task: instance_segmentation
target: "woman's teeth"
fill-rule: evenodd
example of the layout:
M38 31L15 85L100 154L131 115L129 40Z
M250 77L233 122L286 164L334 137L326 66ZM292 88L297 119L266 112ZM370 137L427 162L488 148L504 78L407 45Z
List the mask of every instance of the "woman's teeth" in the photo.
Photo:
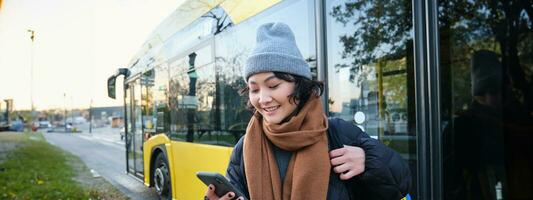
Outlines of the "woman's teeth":
M275 110L280 106L276 106L272 107L264 108L265 111L270 112Z

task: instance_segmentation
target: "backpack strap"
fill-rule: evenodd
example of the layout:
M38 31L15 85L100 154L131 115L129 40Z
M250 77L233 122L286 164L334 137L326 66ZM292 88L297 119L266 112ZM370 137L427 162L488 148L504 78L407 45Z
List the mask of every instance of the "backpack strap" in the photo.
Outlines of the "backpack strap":
M328 144L330 150L341 148L344 146L344 145L340 139L336 128L337 128L337 124L333 118L328 118L328 124L329 126L327 130Z
M350 145L350 140L354 139L356 134L356 130L350 129L338 129L340 125L339 123L339 119L329 117L328 120L329 127L327 132L328 136L328 144L330 151L335 149L342 148L346 145ZM359 194L360 192L356 189L359 184L356 179L358 178L353 178L349 180L342 180L338 179L338 181L342 182L344 186L349 193L350 199L361 199ZM342 141L340 134L344 134L344 136ZM333 168L331 173L335 173L333 170ZM334 176L338 178L337 174Z

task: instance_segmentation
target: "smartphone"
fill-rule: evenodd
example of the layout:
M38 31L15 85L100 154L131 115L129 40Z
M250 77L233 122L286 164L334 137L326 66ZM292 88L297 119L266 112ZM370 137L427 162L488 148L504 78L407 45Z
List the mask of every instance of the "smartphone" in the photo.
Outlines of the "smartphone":
M206 186L208 186L212 183L215 187L215 191L216 195L220 197L231 191L235 193L235 198L241 197L241 196L246 200L247 200L246 196L236 188L222 175L218 173L206 172L199 172L198 171L197 176Z

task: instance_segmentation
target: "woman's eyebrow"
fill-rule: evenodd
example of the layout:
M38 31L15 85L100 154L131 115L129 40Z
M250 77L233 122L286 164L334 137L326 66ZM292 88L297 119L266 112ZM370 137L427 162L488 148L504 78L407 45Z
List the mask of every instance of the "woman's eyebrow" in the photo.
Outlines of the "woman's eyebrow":
M272 79L277 78L275 77L277 76L273 75L269 77L264 80L264 82L267 82Z
M267 82L277 77L275 75L271 75L273 76L270 76L263 81L263 82ZM252 80L251 81L250 79L249 84L252 84L257 85L257 82Z

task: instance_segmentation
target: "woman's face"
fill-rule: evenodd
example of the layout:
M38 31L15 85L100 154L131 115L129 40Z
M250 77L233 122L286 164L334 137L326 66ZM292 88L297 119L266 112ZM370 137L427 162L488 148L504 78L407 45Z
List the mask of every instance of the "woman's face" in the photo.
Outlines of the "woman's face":
M276 77L273 72L266 72L255 74L249 77L248 82L250 102L263 117L268 122L278 124L296 109L297 105L289 101L289 95L292 94L295 88L295 83L283 80Z

